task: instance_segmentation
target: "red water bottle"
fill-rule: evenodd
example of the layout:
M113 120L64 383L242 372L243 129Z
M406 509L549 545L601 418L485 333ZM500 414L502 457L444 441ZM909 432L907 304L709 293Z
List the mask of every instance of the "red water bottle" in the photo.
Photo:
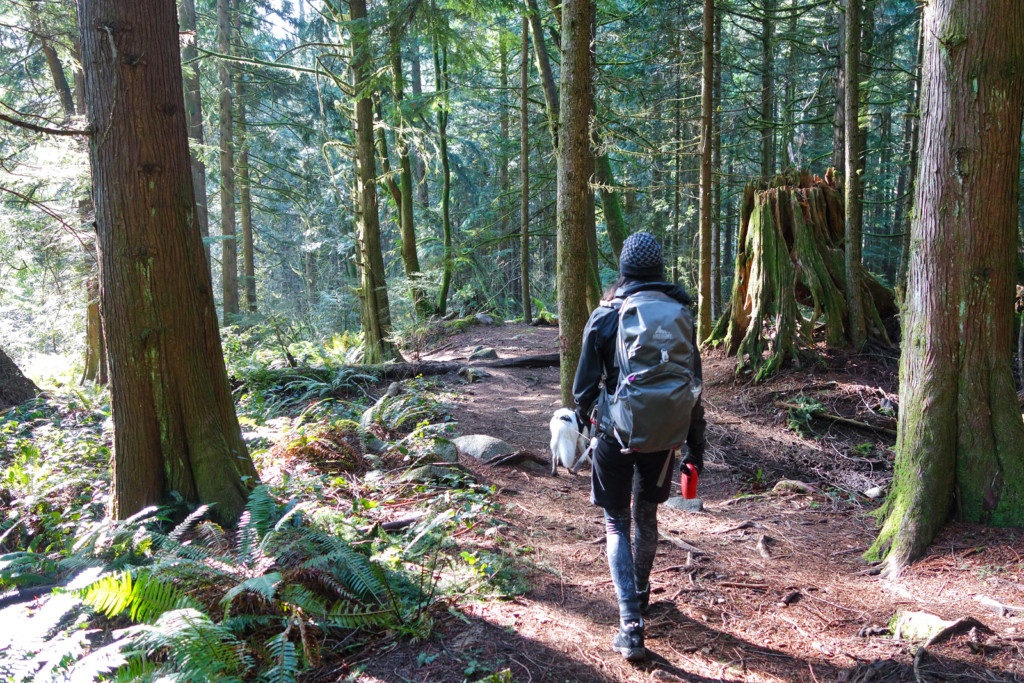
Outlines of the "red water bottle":
M696 496L698 480L698 473L696 467L692 464L686 464L684 463L681 468L681 473L680 484L682 495L685 499L694 499Z

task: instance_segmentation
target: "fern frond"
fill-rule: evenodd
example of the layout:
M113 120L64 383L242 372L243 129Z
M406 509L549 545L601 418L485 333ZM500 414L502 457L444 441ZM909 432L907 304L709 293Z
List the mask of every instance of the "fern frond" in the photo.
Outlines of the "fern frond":
M244 593L253 593L263 600L269 603L277 592L282 577L280 573L275 572L250 578L231 588L224 596L220 602L224 609L225 618L229 613L231 605L235 598Z
M180 541L184 534L188 531L205 515L209 508L207 505L201 505L192 512L167 535L167 538L174 541Z
M290 683L295 682L299 666L299 660L296 650L295 645L288 640L288 629L266 642L266 646L273 665L260 673L260 680L270 683Z
M91 585L77 592L84 603L110 618L128 612L130 619L134 622L151 623L167 611L194 606L195 602L168 582L163 582L147 572L140 572L134 579L130 572L120 572L115 574L104 576Z

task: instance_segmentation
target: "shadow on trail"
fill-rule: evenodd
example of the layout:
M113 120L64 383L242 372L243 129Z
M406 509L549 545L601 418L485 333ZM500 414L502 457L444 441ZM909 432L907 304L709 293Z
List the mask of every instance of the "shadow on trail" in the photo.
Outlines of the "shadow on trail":
M459 614L440 626L434 636L424 643L400 642L384 657L377 656L361 665L363 673L383 681L413 680L422 682L476 680L489 674L509 670L514 681L562 681L603 682L617 680L587 660L582 648L574 655L557 650L538 640L492 623L486 619ZM336 680L326 678L312 680Z

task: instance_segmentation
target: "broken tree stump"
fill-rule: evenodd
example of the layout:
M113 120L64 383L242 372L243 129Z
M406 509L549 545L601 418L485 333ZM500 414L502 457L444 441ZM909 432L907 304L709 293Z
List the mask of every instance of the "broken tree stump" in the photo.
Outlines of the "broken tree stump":
M4 351L0 348L0 410L5 411L35 397L39 392L38 387L24 375L14 362Z
M819 334L828 346L839 347L850 343L848 311L844 293L846 284L842 187L831 169L823 178L803 172L779 176L766 183L748 183L743 196L732 297L724 315L712 332L711 341L724 344L729 355L740 357L739 370L750 370L759 381L774 373L795 354L797 346L811 347ZM890 345L883 321L897 313L893 292L862 266L857 275L863 293L865 324L870 339Z

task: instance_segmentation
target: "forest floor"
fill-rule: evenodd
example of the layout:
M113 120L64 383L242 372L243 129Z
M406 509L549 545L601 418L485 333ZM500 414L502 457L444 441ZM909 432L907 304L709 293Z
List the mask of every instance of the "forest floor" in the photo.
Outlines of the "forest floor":
M589 472L552 478L541 464L502 469L464 461L481 483L495 485L505 539L520 551L514 559L531 587L513 599L468 602L441 620L429 642L392 641L387 650L372 648L347 660L363 668L363 680L457 681L507 669L515 681L777 681L1024 680L1024 611L991 611L978 598L1024 606L1024 533L997 529L949 524L924 558L895 581L875 576L860 555L873 540L875 501L862 493L889 481L894 440L889 434L807 416L782 406L814 399L819 409L891 429L897 389L895 354L828 354L809 366L790 370L759 386L735 378L735 360L711 350L704 358L705 399L708 421L707 465L698 490L706 509L697 514L662 507L659 518L663 536L652 578L652 607L645 621L649 662L632 667L609 648L617 623L617 609L606 563L601 511L589 504ZM548 458L548 418L559 405L558 369L487 369L491 376L470 385L450 379L450 410L462 434L489 434ZM502 358L557 351L555 329L508 325L475 327L441 342L424 360L462 360L477 345L494 347ZM928 612L950 620L973 617L984 625L929 648L914 661L919 645L870 632L884 633L898 612ZM807 483L810 493L772 491L783 478Z

